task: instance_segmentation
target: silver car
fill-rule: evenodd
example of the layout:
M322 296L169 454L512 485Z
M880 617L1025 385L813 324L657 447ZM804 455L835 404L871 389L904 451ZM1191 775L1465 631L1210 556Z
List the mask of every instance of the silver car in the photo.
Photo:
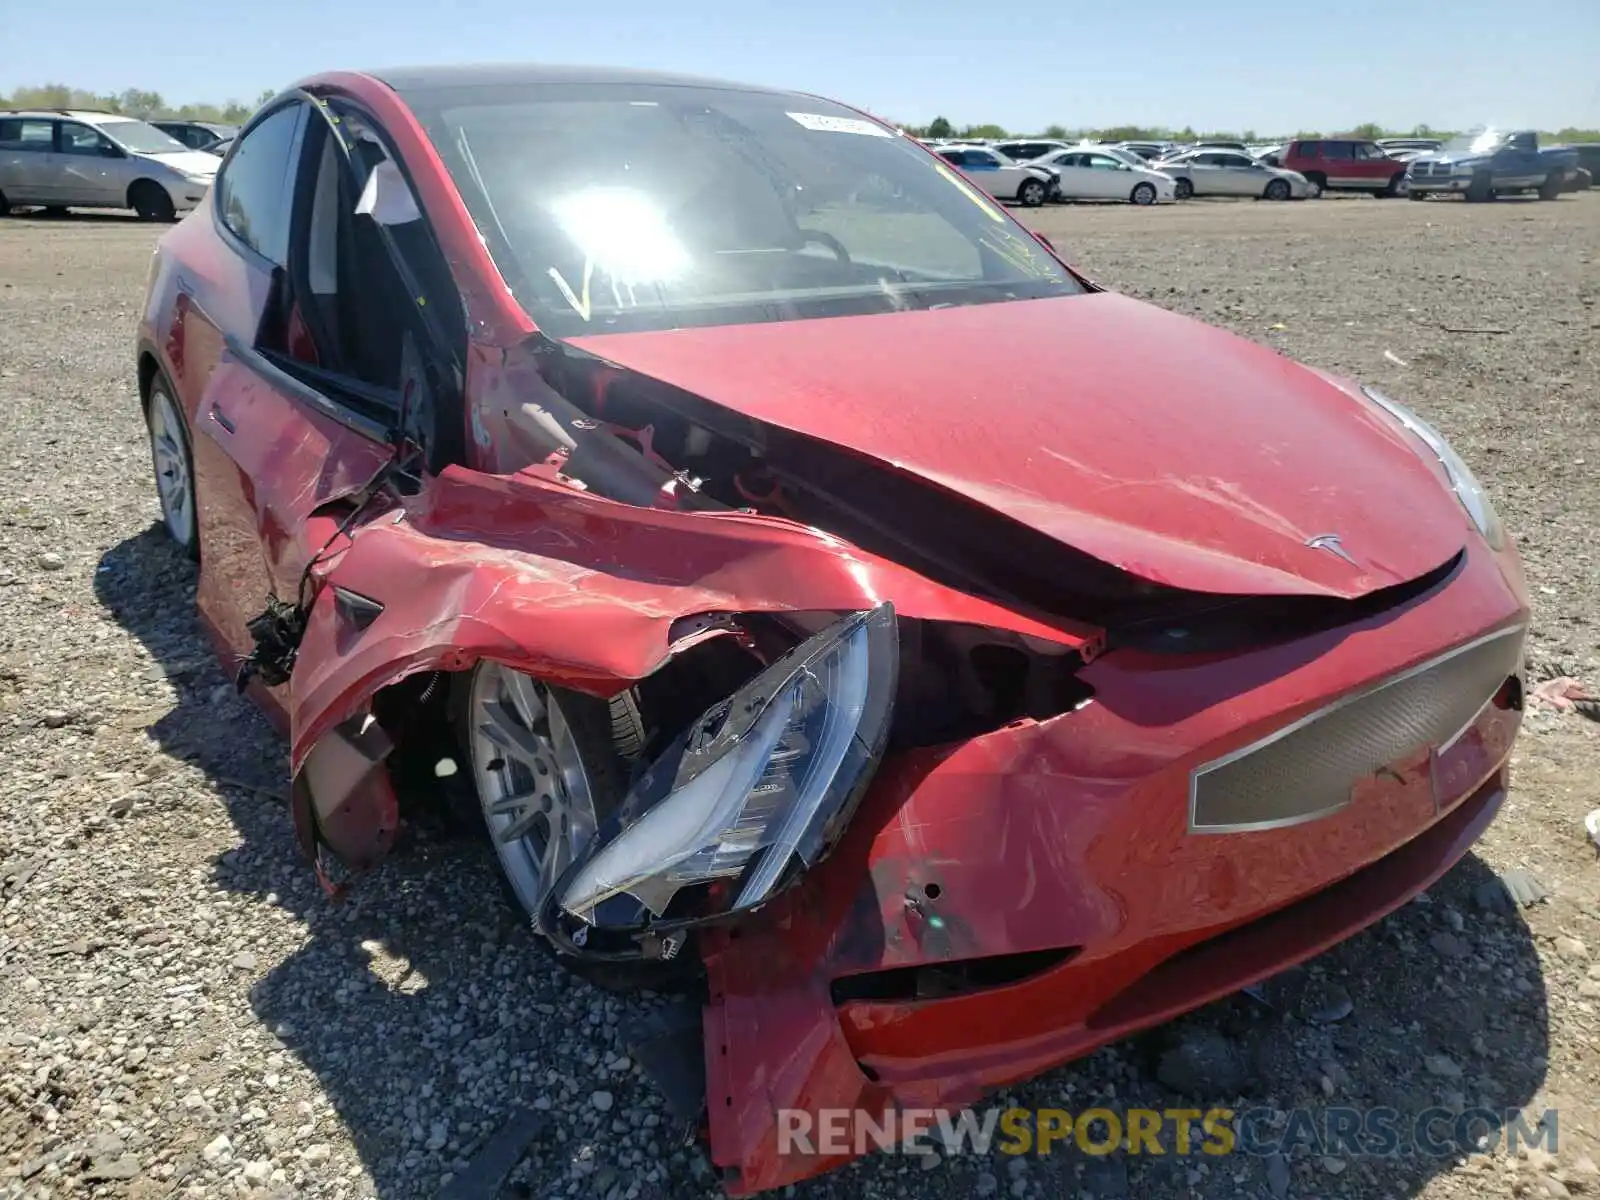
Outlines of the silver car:
M201 203L214 178L220 158L191 149L144 121L110 113L72 110L0 110L0 216L21 205L61 210L71 207L133 209L145 220L167 221Z
M1192 196L1215 195L1249 196L1271 200L1307 199L1317 194L1317 190L1301 173L1276 167L1237 151L1196 149L1151 164L1174 179L1177 198L1181 200Z

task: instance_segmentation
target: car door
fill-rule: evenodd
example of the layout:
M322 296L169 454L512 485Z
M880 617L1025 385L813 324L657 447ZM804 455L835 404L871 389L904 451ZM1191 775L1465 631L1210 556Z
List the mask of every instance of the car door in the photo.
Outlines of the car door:
M1188 173L1195 195L1229 195L1231 185L1225 166L1226 155L1216 152L1200 152L1187 161Z
M1090 198L1093 180L1086 163L1087 154L1076 151L1059 153L1050 159L1051 166L1058 169L1060 184L1060 194L1065 198Z
M965 168L971 178L993 197L1000 198L1014 198L1021 178L1026 174L1022 167L1007 162L999 155L987 149L969 148L964 152Z
M355 514L360 498L395 455L393 445L402 394L435 394L417 370L422 354L408 324L417 310L418 280L401 276L387 254L396 241L376 227L404 224L408 254L430 239L402 172L390 161L382 199L368 197L351 176L355 169L328 121L337 116L351 141L356 141L356 115L291 101L278 128L256 125L245 133L216 183L219 217L233 249L272 279L262 321L256 329L228 331L218 369L203 392L197 438L197 484L204 472L208 495L201 501L202 601L208 619L241 658L254 647L246 624L268 607L269 596L290 604L298 602L307 565ZM386 153L373 141L361 160L370 174ZM223 561L213 566L208 534L224 542ZM413 400L413 416L432 407L429 401ZM292 713L286 693L273 698ZM434 295L448 313L448 294Z
M53 145L53 121L46 118L20 117L0 117L0 189L11 203L47 202L53 198L48 185Z
M1111 156L1098 153L1085 154L1087 183L1093 198L1128 200L1133 186L1132 173L1125 163Z
M1215 157L1218 161L1221 185L1225 194L1241 196L1260 196L1271 176L1269 169L1246 155L1233 152L1218 152Z
M127 154L94 127L77 121L63 120L58 122L54 173L58 189L57 198L60 203L93 206L123 207L126 203L127 185L124 178Z
M1379 144L1370 142L1352 142L1354 173L1358 177L1362 186L1369 189L1387 188L1392 177L1402 169Z

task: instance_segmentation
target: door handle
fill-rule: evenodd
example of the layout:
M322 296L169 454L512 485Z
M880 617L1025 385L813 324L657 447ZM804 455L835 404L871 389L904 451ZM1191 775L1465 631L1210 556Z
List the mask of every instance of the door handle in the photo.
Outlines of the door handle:
M214 401L209 411L210 417L227 432L231 434L236 432L236 426Z

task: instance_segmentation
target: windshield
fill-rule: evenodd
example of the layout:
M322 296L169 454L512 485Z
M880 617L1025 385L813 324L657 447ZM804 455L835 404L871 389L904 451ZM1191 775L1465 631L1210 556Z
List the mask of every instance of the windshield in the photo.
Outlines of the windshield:
M1487 130L1462 135L1452 138L1443 145L1442 150L1459 153L1486 153L1493 150L1507 140L1509 135L1503 131Z
M106 135L126 150L137 153L158 154L187 152L189 148L163 131L143 121L130 119L99 122L97 127Z
M556 337L705 325L769 322L1016 300L1080 292L1073 277L991 201L925 149L841 107L810 98L726 89L646 84L540 83L407 89L404 97L428 131L515 296L544 332Z

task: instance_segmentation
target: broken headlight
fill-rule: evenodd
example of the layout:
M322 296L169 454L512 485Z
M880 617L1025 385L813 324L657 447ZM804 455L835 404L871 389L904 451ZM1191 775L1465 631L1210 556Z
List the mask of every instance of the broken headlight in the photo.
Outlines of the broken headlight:
M607 924L595 912L607 899L625 894L659 918L682 889L727 880L713 916L762 904L797 871L814 864L839 835L875 768L888 732L898 669L897 628L893 607L886 602L873 610L851 614L813 635L697 719L646 771L622 806L632 817L570 874L559 892L559 907L588 924Z
M1505 532L1488 494L1466 463L1453 449L1440 432L1409 409L1371 387L1363 387L1362 391L1369 400L1390 415L1418 440L1422 442L1440 463L1454 492L1491 549L1498 551L1505 546Z

